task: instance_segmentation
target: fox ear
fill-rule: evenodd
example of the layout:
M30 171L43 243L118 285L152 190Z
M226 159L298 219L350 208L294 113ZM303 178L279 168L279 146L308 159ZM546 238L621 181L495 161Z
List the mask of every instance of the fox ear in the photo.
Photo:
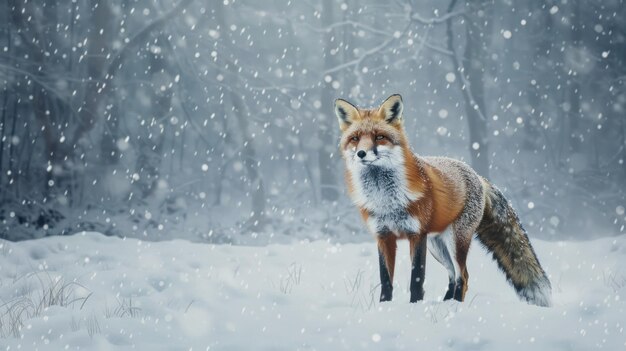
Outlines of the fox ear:
M338 119L339 125L341 130L343 131L348 128L351 124L358 116L358 111L356 107L347 101L342 99L336 99L335 102L335 113Z
M403 103L401 95L395 94L389 97L384 101L380 107L379 111L388 123L393 124L402 123Z

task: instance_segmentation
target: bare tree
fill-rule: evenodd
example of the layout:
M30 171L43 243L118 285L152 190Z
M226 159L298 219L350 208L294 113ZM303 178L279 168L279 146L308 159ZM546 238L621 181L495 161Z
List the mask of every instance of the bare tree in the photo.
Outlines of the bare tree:
M584 65L583 58L584 50L582 40L582 25L581 0L573 0L571 4L572 8L570 19L571 23L570 30L570 45L564 59L575 64L567 65L569 69L568 86L566 101L567 107L565 118L566 127L564 131L566 134L568 149L569 153L581 151L581 139L583 137L580 130L582 122L581 97L582 91L580 81L584 72L577 69L576 65Z
M486 52L490 44L491 32L491 16L493 0L480 0L466 3L467 11L464 17L465 35L465 47L463 56L459 57L456 52L456 47L454 43L453 18L449 17L447 21L447 33L448 49L453 53L452 58L458 78L457 80L463 94L469 130L469 148L472 165L477 172L485 177L489 177L489 149L485 97L484 76L485 70ZM448 8L448 15L454 10L457 0L452 0Z
M137 160L136 172L139 176L138 184L140 184L141 198L145 199L154 193L157 188L161 173L163 148L169 128L165 128L170 122L168 117L171 117L173 90L166 84L173 79L172 68L166 57L172 55L165 50L167 38L162 35L157 38L148 50L148 71L147 78L150 83L146 87L150 102L150 112L148 134L139 140L140 154Z
M244 97L238 92L242 87L239 77L240 70L237 64L237 59L226 60L225 67L229 75L229 81L230 85L227 90L233 113L237 122L242 140L241 141L242 153L241 151L242 162L246 170L251 194L251 216L248 221L248 225L254 228L261 228L267 224L266 211L265 213L266 198L264 182L258 166L260 161L258 157L250 129L249 124L250 113L246 107ZM223 47L232 49L233 42L226 25L224 7L224 3L217 3L215 8L216 12L215 17L217 21L218 27L221 32L221 40Z
M321 101L321 112L319 115L321 120L319 124L318 137L321 141L321 145L318 150L318 159L320 183L321 199L329 201L335 201L338 197L336 163L331 156L336 150L336 141L333 136L336 128L336 123L332 114L334 97L333 79L332 75L327 75L326 77L322 77L323 81L321 85L320 97ZM322 3L322 27L327 29L324 39L324 47L323 51L324 63L324 71L327 71L337 66L338 62L338 50L337 39L334 32L330 28L334 21L334 9L332 0L324 0Z

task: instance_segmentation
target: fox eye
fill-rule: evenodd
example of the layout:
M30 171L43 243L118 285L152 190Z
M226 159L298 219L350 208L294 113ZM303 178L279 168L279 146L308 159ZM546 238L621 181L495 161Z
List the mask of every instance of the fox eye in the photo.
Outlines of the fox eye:
M357 136L353 136L350 140L355 142L359 141L359 137Z
M375 139L377 140L381 140L385 139L385 136L381 135L377 135Z

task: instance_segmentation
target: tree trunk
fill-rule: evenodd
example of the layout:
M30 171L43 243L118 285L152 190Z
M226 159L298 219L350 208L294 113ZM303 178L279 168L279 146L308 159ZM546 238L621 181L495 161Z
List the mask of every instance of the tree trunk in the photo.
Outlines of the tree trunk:
M157 187L157 182L159 178L162 161L162 152L165 141L167 128L163 133L159 125L161 123L168 124L167 116L170 114L173 94L172 88L161 89L162 82L171 81L170 67L162 51L153 51L149 52L149 76L147 77L151 82L150 101L152 122L149 128L149 132L150 136L141 139L140 154L137 163L137 172L140 177L140 188L142 192L142 198L144 199L153 194ZM165 47L163 43L167 40L165 36L160 36L153 47L157 45L161 48Z
M528 33L526 37L533 53L533 60L531 64L531 74L526 85L527 93L528 105L525 111L528 116L528 120L523 123L524 139L523 146L525 149L533 151L538 149L542 132L541 127L542 112L543 108L541 95L544 84L549 84L542 75L547 68L547 58L551 49L553 28L552 15L545 11L544 4L539 2L529 2L526 6L528 13L532 14L534 21L528 25ZM524 54L518 50L516 54Z
M104 75L106 69L108 48L110 48L112 31L110 24L111 19L114 18L108 1L92 0L90 5L93 10L92 17L91 16L93 25L89 33L87 45L87 82L84 88L85 92L84 98L79 111L78 120L78 125L74 132L72 140L75 144L89 131L93 128L99 116L100 100L106 97L103 93Z
M328 201L336 201L339 195L337 177L335 170L337 168L332 155L337 153L337 142L334 137L334 132L338 127L333 111L334 92L335 90L332 86L332 82L335 77L331 77L330 81L327 81L326 77L322 77L323 81L322 88L320 95L321 101L321 111L318 118L322 119L319 124L318 134L321 144L318 150L318 158L321 199ZM332 30L325 34L324 61L324 72L334 67L338 64L338 54L332 55L331 50L337 48L336 39ZM327 30L333 22L333 0L324 0L321 19L323 28Z
M232 79L228 93L239 128L242 141L242 161L248 177L249 186L251 187L251 206L252 216L247 220L247 225L254 229L260 229L266 224L267 220L265 208L266 202L266 197L263 179L259 170L258 159L252 136L249 129L248 122L249 113L246 108L244 99L240 94L236 93L236 89L242 88L238 76L239 76L238 67L235 62L228 60L225 63ZM214 6L216 11L215 16L218 23L221 35L220 39L225 47L233 44L224 18L224 6L221 1Z
M243 149L242 153L244 166L248 175L251 189L251 204L252 214L248 224L253 228L262 228L266 223L266 215L265 210L266 198L263 180L258 168L258 160L255 147L249 129L247 117L250 114L245 114L244 102L240 96L232 91L230 97L233 107L233 111L241 130L243 145Z
M0 198L5 198L6 185L4 181L5 168L4 167L5 139L5 132L7 128L7 118L9 106L9 100L8 100L11 90L8 83L13 80L13 74L7 72L4 79L3 88L1 92L2 99L1 112L2 117L0 123ZM6 43L4 46L8 48L8 51L12 51L12 39L11 12L9 9L9 4L5 4L3 7L5 11L7 27L6 28ZM7 62L10 67L12 64L12 59L7 57Z
M621 146L620 144L621 153L620 151L621 156L618 162L621 164L621 168L623 175L623 176L622 180L626 178L626 122L622 115L620 119L619 117L620 122L621 132Z
M466 32L465 59L469 64L465 68L465 73L470 84L466 89L470 88L474 99L473 103L465 104L466 113L468 118L470 139L470 151L472 159L472 165L477 172L487 178L489 174L489 151L485 97L484 84L485 63L488 59L487 54L491 36L491 21L493 9L493 3L489 0L482 0L467 4L470 10L467 17ZM480 16L478 12L486 12Z
M572 153L580 152L582 147L581 130L581 121L582 117L581 102L581 86L580 82L583 72L577 71L575 67L570 67L572 74L569 78L570 82L566 100L569 104L569 109L566 113L566 117L568 121L568 130L569 152ZM573 6L571 20L572 22L570 36L571 43L569 55L569 60L582 61L582 47L581 8L580 0L572 0L571 6ZM566 54L566 63L568 59Z
M464 54L462 58L457 57L456 49L453 43L454 34L452 28L452 18L447 20L448 47L453 53L453 61L458 75L462 79L456 79L462 90L465 103L465 109L468 121L469 131L469 149L473 168L481 175L485 177L489 177L489 151L486 107L484 93L484 77L487 52L491 37L491 23L493 4L492 0L481 0L466 3L467 13L465 17L466 40ZM452 0L448 9L448 13L452 12L457 0Z

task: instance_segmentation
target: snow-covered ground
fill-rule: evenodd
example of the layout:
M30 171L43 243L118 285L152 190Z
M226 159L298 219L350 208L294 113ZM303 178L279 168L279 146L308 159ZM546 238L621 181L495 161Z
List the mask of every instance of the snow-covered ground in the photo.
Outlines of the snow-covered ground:
M540 308L520 302L484 250L475 242L469 260L470 285L466 303L440 302L448 282L445 271L429 256L427 265L426 300L422 303L408 304L408 244L401 242L396 271L394 302L378 304L378 260L374 242L359 244L333 244L322 241L255 247L200 244L181 241L147 242L85 233L67 237L56 237L20 242L0 242L0 294L2 305L0 349L13 350L109 349L246 350L426 349L431 350L556 350L625 349L626 236L583 242L555 242L533 241L538 255L553 283L554 308Z

